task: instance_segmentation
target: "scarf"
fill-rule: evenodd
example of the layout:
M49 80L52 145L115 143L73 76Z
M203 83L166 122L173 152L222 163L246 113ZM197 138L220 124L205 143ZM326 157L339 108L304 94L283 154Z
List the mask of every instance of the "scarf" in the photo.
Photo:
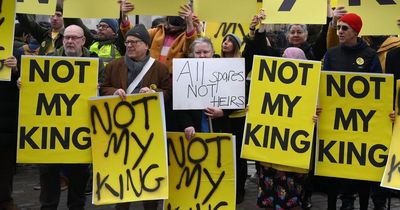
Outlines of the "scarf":
M124 57L124 60L128 68L128 75L127 82L128 86L130 85L139 74L142 70L143 68L150 58L150 56L148 53L146 56L142 61L135 61L128 57L127 53ZM137 87L136 87L134 91L135 93L138 91L136 91L141 85L140 86L141 81Z

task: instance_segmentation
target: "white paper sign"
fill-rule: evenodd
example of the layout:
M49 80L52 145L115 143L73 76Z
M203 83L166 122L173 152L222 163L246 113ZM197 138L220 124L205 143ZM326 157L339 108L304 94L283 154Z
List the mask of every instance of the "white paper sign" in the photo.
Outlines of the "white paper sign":
M184 59L173 59L173 110L200 109L204 109L207 107L219 107L223 109L243 109L245 106L245 82L246 78L245 73L245 63L244 58L200 58L198 59L190 58Z

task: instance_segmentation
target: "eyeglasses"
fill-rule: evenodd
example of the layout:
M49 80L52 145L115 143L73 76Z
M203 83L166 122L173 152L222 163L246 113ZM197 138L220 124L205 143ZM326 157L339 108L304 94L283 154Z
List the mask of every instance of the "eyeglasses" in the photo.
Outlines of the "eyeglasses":
M70 40L75 41L79 39L83 38L83 36L64 36L64 40L69 40L72 39Z
M345 25L337 25L337 30L340 31L338 30L346 31L350 28L349 27Z
M110 25L103 24L99 24L95 26L97 27L96 28L99 30L103 30L101 29L106 30L111 27L108 26Z
M136 46L137 45L143 41L141 40L128 40L124 42L125 46L134 45Z

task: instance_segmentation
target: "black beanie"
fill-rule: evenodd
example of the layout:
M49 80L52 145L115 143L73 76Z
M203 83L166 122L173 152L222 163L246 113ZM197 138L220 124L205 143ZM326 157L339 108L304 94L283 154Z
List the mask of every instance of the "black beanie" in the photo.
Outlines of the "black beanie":
M134 36L140 39L149 46L150 46L150 36L147 30L143 24L138 24L133 27L135 28L133 28L126 33L126 37L130 36Z

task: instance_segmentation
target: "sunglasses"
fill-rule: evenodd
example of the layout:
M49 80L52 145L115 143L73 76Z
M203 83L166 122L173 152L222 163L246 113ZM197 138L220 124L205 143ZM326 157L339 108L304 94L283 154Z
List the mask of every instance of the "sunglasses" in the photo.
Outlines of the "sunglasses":
M345 25L337 25L337 30L340 31L338 30L346 31L350 28L349 27Z

